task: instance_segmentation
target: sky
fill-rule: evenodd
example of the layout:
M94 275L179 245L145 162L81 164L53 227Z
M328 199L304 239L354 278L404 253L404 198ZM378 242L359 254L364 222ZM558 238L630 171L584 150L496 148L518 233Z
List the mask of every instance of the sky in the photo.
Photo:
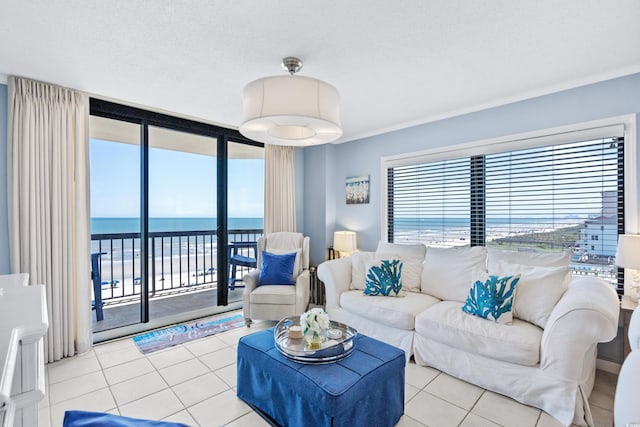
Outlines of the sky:
M216 217L216 157L155 148L149 148L149 217ZM136 145L91 139L90 151L91 191L91 217L138 217L140 213L140 147ZM262 217L264 201L264 159L230 159L228 165L228 184L229 188L228 205L228 217Z

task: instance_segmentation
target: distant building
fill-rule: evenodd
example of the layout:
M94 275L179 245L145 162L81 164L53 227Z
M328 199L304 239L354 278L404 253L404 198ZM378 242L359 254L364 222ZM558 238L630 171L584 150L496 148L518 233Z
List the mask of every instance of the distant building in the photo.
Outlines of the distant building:
M581 232L579 246L581 255L585 255L589 258L600 257L614 257L616 252L618 227L617 220L617 191L608 191L602 193L602 209L601 214L597 217L588 219L584 224Z

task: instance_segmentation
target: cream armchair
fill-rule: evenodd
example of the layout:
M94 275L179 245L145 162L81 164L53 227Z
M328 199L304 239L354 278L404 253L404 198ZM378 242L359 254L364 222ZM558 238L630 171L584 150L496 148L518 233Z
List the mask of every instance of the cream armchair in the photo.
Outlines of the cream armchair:
M309 237L305 237L299 233L280 232L282 233L272 233L260 238L258 242L258 255L257 269L244 276L245 289L243 295L243 309L246 325L250 326L252 320L269 320L278 321L285 317L299 315L306 311L309 300L310 287L309 264ZM260 271L262 267L262 251L280 254L285 253L297 252L296 264L294 268L294 274L295 286L279 285L266 285L258 286Z

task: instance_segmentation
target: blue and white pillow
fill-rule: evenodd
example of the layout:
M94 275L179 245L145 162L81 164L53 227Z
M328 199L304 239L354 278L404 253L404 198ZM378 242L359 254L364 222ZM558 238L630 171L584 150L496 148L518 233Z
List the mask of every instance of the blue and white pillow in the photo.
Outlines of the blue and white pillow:
M377 295L398 297L405 296L402 288L402 278L401 274L403 265L401 261L397 259L391 260L380 260L372 261L367 263L367 272L366 276L364 294L373 296Z
M471 288L465 304L462 308L464 312L503 324L510 324L513 318L512 309L517 284L521 275L502 276L489 275L485 281L479 280L475 281Z

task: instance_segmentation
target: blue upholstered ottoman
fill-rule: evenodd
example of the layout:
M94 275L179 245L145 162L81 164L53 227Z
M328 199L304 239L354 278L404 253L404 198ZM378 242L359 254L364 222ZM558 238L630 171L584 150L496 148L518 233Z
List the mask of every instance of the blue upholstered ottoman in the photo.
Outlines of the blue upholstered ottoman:
M363 335L356 337L356 348L350 356L337 362L329 364L301 364L285 358L275 347L272 328L240 338L238 346L237 373L237 394L239 398L261 411L281 426L393 426L398 422L404 411L405 356L403 350Z
M73 410L71 411L66 411L62 427L189 427L184 424L171 422L147 420L127 417L105 413Z

